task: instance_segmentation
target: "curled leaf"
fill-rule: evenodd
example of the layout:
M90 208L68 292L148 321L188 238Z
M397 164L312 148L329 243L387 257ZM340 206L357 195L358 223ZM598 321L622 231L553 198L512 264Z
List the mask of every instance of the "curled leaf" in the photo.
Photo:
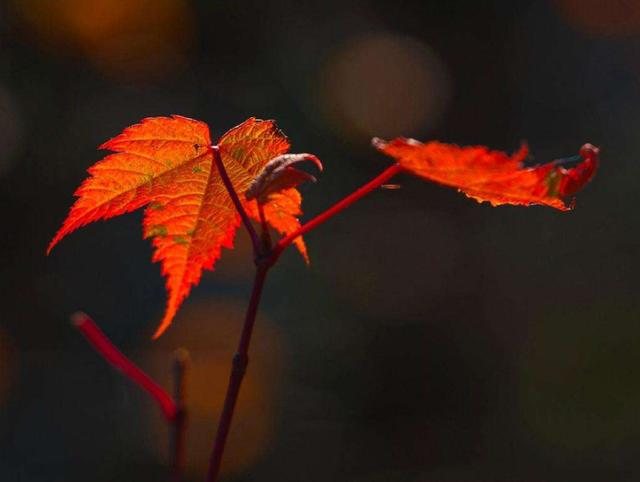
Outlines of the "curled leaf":
M314 163L320 171L324 170L322 164L316 156L306 153L299 154L286 154L278 156L268 162L261 172L253 181L246 192L246 198L249 200L255 199L261 204L266 203L271 194L293 188L306 181L315 182L317 178L303 171L299 170L292 166L305 161L310 161Z
M545 205L561 210L570 210L573 206L573 200L567 205L562 199L573 195L585 186L594 175L599 163L599 149L591 144L585 144L579 151L582 161L574 167L568 169L561 166L559 161L532 167L523 167L523 162L528 154L528 148L524 145L516 153L511 156L503 152L490 150L482 146L463 147L437 142L422 143L413 139L397 138L389 142L374 137L372 143L377 149L395 159L404 170L420 177L437 183L455 188L479 202L487 201L494 206L505 204L520 205Z

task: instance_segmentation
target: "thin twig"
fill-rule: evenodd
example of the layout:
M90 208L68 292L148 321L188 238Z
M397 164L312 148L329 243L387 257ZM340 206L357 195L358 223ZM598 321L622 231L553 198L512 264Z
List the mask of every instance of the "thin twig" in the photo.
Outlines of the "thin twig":
M264 262L270 256L271 244L263 210L259 207L262 224L262 239L259 238L227 174L221 158L218 146L211 146L212 153L224 184L235 206L245 225L252 241L254 258L256 270L252 292L245 316L244 324L237 351L232 360L232 368L222 411L210 460L207 478L207 482L215 482L218 476L225 447L242 381L248 364L248 350L258 307L267 273L271 265Z
M113 344L106 336L89 316L82 312L76 312L71 316L71 320L74 325L84 336L96 351L109 363L121 372L134 383L153 397L160 407L165 417L169 422L173 422L176 416L177 410L176 404L170 395L119 350Z
M249 302L237 351L233 358L233 363L226 395L217 431L213 450L211 454L206 482L216 482L221 464L223 454L241 384L248 365L248 351L256 315L269 265L263 264L257 265L251 297Z
M399 164L393 164L386 169L379 175L325 211L303 225L299 229L280 240L276 245L271 253L269 264L274 264L282 253L296 238L305 234L348 207L352 204L360 199L373 190L379 187L391 178L403 170Z
M187 383L187 375L190 357L186 349L180 348L174 352L173 370L174 386L174 396L176 407L176 415L171 426L170 435L170 448L172 456L173 478L173 482L180 482L183 480L184 470L186 464L185 449L187 421L186 391Z
M261 252L260 245L254 242L254 258L256 265L256 271L250 300L247 309L241 335L236 353L233 358L232 367L224 403L211 456L206 482L216 482L218 477L225 447L242 381L248 365L248 352L256 315L266 277L270 268L278 259L283 250L299 236L303 235L346 208L376 188L401 171L401 167L396 164L389 167L374 179L304 225L295 232L281 240L272 251L269 246L265 253ZM263 210L259 209L263 232L263 239L268 228ZM242 207L232 186L228 188L229 192L237 207ZM222 164L216 149L213 149L214 155L218 164ZM247 216L243 209L239 211L241 216ZM224 181L224 166L220 171Z
M212 145L210 149L212 153L218 170L225 187L228 192L235 207L240 216L251 239L254 251L256 253L260 251L260 240L252 224L230 179L223 163L219 148L217 145Z

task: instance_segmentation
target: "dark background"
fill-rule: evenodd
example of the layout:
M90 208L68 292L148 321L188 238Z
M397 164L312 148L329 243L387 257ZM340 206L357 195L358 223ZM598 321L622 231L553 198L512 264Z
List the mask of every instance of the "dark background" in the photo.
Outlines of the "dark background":
M44 249L64 218L87 168L103 156L95 147L141 118L176 113L206 121L215 137L250 116L275 119L292 140L293 152L315 152L326 165L319 184L304 186L306 220L379 173L390 161L369 146L370 137L404 135L513 151L526 139L537 163L574 155L585 141L602 147L602 167L594 182L578 195L576 211L480 205L451 190L402 175L399 190L378 190L306 238L312 263L308 269L292 249L268 279L249 369L224 466L226 481L420 482L640 480L640 375L638 173L640 114L640 2L631 0L496 1L420 1L230 2L163 0L4 0L0 14L0 481L167 481L167 430L158 407L100 359L67 321L73 310L87 310L119 347L169 388L172 350L182 345L191 351L189 480L202 481L253 272L246 234L240 230L236 244L192 292L167 334L156 343L149 340L164 310L163 278L141 233L139 212L87 227L69 237L47 258Z

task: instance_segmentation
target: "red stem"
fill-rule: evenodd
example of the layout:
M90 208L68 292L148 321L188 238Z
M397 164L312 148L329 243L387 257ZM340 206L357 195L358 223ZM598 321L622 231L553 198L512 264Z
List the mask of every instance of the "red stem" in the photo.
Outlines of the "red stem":
M255 277L251 297L247 309L241 336L236 353L232 361L232 368L222 411L211 456L206 480L212 482L216 481L220 470L222 458L242 381L248 364L248 351L256 315L267 273L271 265L265 262L266 258L264 254L271 252L271 245L264 212L259 208L262 225L262 239L259 238L227 174L221 158L218 146L211 146L212 153L224 184L251 237L256 268Z
M119 350L112 343L89 316L82 312L78 312L71 315L71 320L76 327L85 337L95 350L115 368L122 372L124 375L154 398L160 407L166 419L171 423L175 420L177 411L176 404L170 395L129 359Z
M233 358L233 363L226 395L217 431L206 480L208 482L215 482L218 476L227 438L240 388L248 363L248 352L256 315L269 265L258 262L251 296L245 317L242 332L236 353Z
M189 363L189 354L187 350L183 349L178 349L174 354L173 374L174 376L174 395L176 407L176 415L170 431L170 448L172 456L173 476L173 482L182 482L184 470L186 464L185 448L187 421L186 392L187 380L187 374Z
M376 177L328 209L303 225L296 231L281 239L274 248L269 259L271 264L275 263L281 254L296 238L305 234L312 230L327 220L345 209L360 199L373 190L379 187L398 173L402 171L400 164L393 164Z
M273 250L267 250L268 256L261 256L260 244L254 242L254 257L256 264L256 272L250 300L247 309L241 336L233 362L226 395L217 431L206 480L208 482L216 482L218 476L225 447L242 381L248 365L248 352L256 315L266 277L270 268L278 259L283 250L297 238L313 229L331 217L345 209L401 171L401 167L396 164L389 167L378 176L333 206L304 225L295 232L281 240ZM225 182L228 191L236 206L242 208L231 182ZM264 213L260 212L263 229L263 236L266 242L266 235L264 231L268 229L264 217ZM217 164L222 165L216 145L213 149ZM239 210L242 217L246 216L245 210ZM224 166L220 171L224 181Z
M260 240L253 226L231 181L226 170L220 154L219 146L213 145L209 147L212 153L218 170L224 185L229 194L234 205L241 218L250 237L255 253L260 252Z

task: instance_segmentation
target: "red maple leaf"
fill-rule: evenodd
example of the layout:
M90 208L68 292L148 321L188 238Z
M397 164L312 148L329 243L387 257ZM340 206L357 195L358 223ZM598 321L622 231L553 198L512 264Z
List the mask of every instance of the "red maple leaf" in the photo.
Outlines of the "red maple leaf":
M511 156L503 152L490 150L482 146L464 147L436 142L422 143L413 139L397 138L391 141L384 141L375 137L372 144L380 151L396 159L401 168L424 179L455 188L479 202L488 201L494 206L505 204L520 205L545 205L561 210L570 210L573 206L573 200L568 206L562 198L570 197L587 184L594 175L599 163L599 148L586 143L579 151L583 160L573 168L567 169L561 166L559 161L533 167L522 167L529 150L524 145L520 150Z
M49 245L47 253L66 235L89 223L123 214L145 206L143 229L145 238L152 238L154 249L153 261L161 262L168 298L165 314L153 338L157 338L169 326L179 307L194 285L198 284L203 269L213 269L223 247L231 249L240 218L216 168L208 126L203 122L175 115L171 117L148 117L99 147L115 151L88 169L90 175L75 192L77 199L62 226ZM227 173L249 216L260 221L257 201L245 199L244 194L270 160L286 153L290 146L288 139L277 127L274 121L251 118L220 137L218 148ZM286 236L301 227L298 219L302 197L291 182L283 189L272 192L264 201L263 208L267 223L278 232ZM300 236L294 241L303 258L308 259L304 242Z

